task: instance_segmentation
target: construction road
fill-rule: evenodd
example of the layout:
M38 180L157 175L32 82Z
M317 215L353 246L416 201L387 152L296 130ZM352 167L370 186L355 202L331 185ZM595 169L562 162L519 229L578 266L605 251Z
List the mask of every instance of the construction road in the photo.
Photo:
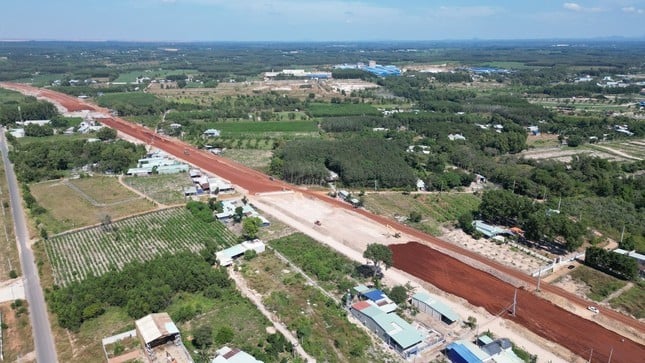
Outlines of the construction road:
M519 271L488 259L478 254L421 232L406 225L382 216L375 215L363 209L354 209L351 205L287 183L271 179L266 175L235 162L198 149L181 141L156 134L149 129L109 115L109 111L67 95L19 84L0 83L0 86L49 100L71 111L88 110L101 113L106 116L98 121L121 132L164 151L176 157L223 178L253 194L284 190L291 190L365 216L384 226L388 225L417 239L426 245L409 244L393 246L397 268L410 273L485 308L495 314L499 313L499 301L508 302L507 294L497 295L519 286L526 288L520 295L525 304L554 304L528 291L537 281ZM545 314L533 314L530 319L515 320L534 332L563 346L580 355L586 354L593 349L592 362L606 362L611 354L613 362L641 363L645 354L645 346L628 338L624 338L593 321L585 319L560 308ZM491 283L490 288L483 291L461 287L450 289L460 282L454 279L448 284L437 279L431 273L430 262L424 256L436 258L444 256L442 267L448 276L458 276L466 268L468 272L468 286L484 287ZM622 325L634 331L636 336L645 337L645 324L613 310L601 309L602 318L614 321L615 325ZM585 309L589 302L581 297L544 282L541 287L544 294L553 294ZM432 246L473 260L486 267L486 272L481 269L475 269L458 260L444 255L427 246ZM478 291L477 300L468 294Z

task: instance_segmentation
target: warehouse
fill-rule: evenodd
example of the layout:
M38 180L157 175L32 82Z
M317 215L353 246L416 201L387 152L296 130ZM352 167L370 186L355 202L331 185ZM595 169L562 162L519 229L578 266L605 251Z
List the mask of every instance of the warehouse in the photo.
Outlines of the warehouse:
M458 321L459 317L452 309L442 302L435 296L427 293L417 293L412 296L412 300L411 304L419 309L420 312L426 313L438 319L447 324L452 324Z

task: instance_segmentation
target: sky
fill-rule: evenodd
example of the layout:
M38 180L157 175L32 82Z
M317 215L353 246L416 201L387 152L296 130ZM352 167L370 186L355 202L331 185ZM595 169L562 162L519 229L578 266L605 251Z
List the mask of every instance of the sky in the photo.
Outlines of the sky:
M614 37L645 38L645 0L572 0L568 2L547 0L241 0L1 0L0 5L0 40L75 40L172 41L334 41L415 40L511 39L577 39Z

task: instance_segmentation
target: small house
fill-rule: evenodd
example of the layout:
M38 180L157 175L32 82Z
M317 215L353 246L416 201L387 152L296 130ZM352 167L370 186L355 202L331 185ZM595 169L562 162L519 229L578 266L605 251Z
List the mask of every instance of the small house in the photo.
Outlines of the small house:
M251 250L255 251L257 253L263 253L266 249L264 242L258 239L250 241L246 241L223 250L216 253L216 259L219 265L225 267L231 265L236 258L243 256L246 251Z
M411 302L412 305L419 309L419 311L427 314L449 325L459 321L459 317L451 308L441 301L435 296L428 293L421 292L413 295Z
M210 363L263 363L262 361L258 360L249 354L239 349L235 348L230 348L226 346L216 351L218 355Z
M219 137L221 133L220 132L219 130L215 129L208 129L204 131L202 135L206 137Z

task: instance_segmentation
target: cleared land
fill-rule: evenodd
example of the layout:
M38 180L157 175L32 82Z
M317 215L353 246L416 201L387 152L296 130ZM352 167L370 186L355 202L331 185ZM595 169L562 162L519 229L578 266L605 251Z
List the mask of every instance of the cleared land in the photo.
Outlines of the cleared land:
M2 346L4 358L4 362L18 362L20 357L23 357L34 350L34 346L32 336L32 331L29 317L27 301L23 300L11 302L0 303L0 313L3 325L6 325L6 329L2 327Z
M107 226L99 226L57 236L45 242L45 248L52 268L55 284L66 285L74 281L82 280L90 274L100 275L112 269L118 269L128 262L148 260L160 254L167 252L171 253L188 250L196 253L204 248L206 240L215 240L222 248L236 243L236 237L227 230L225 226L217 221L206 223L196 218L185 208L172 208L124 219Z
M642 282L632 287L618 296L610 300L609 302L611 306L617 309L622 310L634 316L638 319L642 319L645 318L645 283Z
M601 301L609 296L614 292L626 285L625 281L618 279L583 265L572 271L571 276L572 278L585 284L587 288L586 295L589 298L595 301Z
M587 144L577 147L557 146L557 137L554 141L552 137L534 137L533 139L529 138L529 145L534 144L535 148L523 152L519 155L527 159L534 159L539 160L544 159L557 160L566 162L570 161L573 156L581 154L589 156L596 156L605 159L616 161L629 161L642 160L645 155L645 142L643 139L615 142L605 142L598 144Z
M159 203L168 205L177 204L185 202L185 197L183 193L183 188L193 186L193 183L185 172L177 174L161 175L138 176L126 177L123 179L124 183L149 197Z
M266 172L270 164L272 155L272 151L268 150L242 149L228 149L222 154L226 157L236 161L246 166L259 171Z
M30 185L31 192L41 206L48 211L44 214L37 217L52 235L67 230L100 223L107 214L114 219L154 209L154 205L149 201L123 187L115 177L93 177L81 179L52 181Z
M414 226L436 236L442 235L441 227L447 223L456 221L459 216L468 211L473 211L477 209L480 202L480 198L470 193L427 193L404 195L401 193L387 193L367 193L365 196L365 208L376 214L387 216L394 219L408 218L410 212L416 211L422 214L422 220Z

